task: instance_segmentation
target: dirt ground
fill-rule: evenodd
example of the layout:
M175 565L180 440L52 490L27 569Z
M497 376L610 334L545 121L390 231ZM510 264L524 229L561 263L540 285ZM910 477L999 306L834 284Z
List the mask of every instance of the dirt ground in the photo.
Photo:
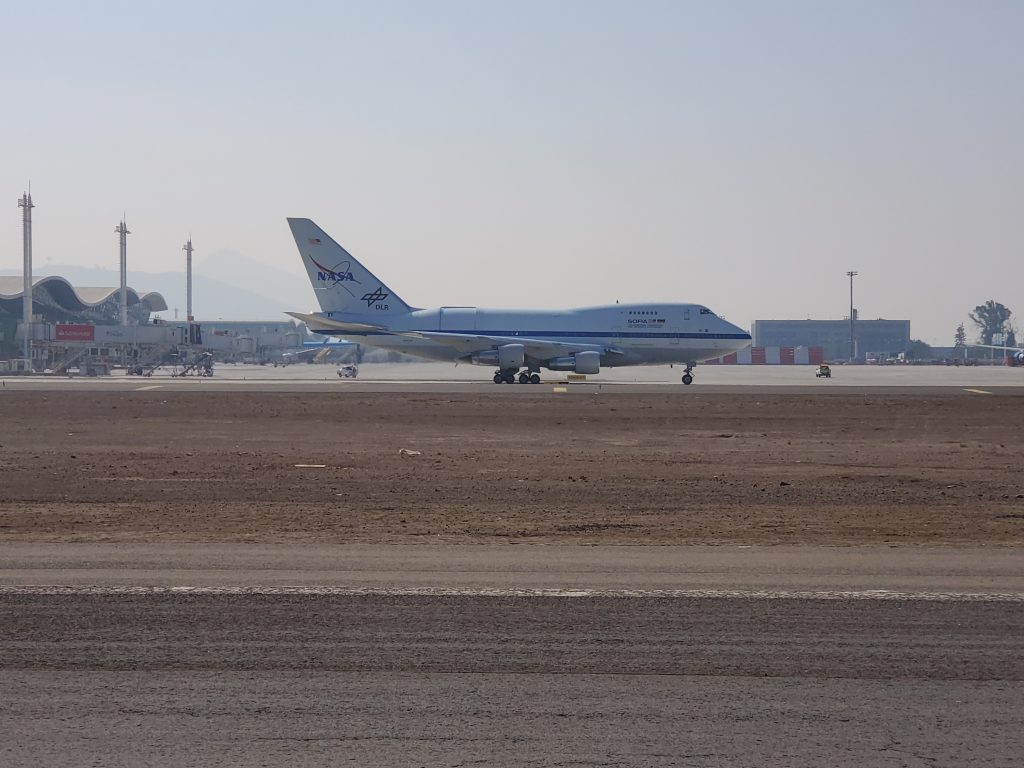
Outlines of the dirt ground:
M1024 412L1020 398L959 396L644 395L491 395L409 394L95 393L8 393L0 396L0 541L254 541L647 544L1024 544Z

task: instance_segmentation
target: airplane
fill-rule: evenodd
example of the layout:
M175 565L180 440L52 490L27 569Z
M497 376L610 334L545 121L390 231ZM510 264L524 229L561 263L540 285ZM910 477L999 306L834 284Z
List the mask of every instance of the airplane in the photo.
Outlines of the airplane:
M280 359L273 363L275 367L295 364L300 362L315 363L323 363L337 351L340 355L355 353L356 357L360 356L359 345L353 342L332 340L330 336L327 336L320 341L304 341L301 350L282 352Z
M989 349L999 350L1007 352L1012 352L1013 354L1009 356L1013 361L1013 364L1019 366L1024 365L1024 348L1004 346L980 344L975 345L976 346Z
M331 353L331 348L319 345L315 348L311 348L305 347L301 350L282 352L280 358L273 363L274 367L282 366L284 367L302 362L311 363L319 363L324 361Z
M288 223L322 311L313 313L287 312L291 316L304 322L312 333L343 337L363 344L434 360L461 362L496 367L493 383L539 384L541 369L596 375L602 369L626 366L678 364L685 366L681 383L691 385L695 365L749 347L752 336L700 304L635 303L550 311L483 308L456 306L422 309L409 305L309 218L288 218Z

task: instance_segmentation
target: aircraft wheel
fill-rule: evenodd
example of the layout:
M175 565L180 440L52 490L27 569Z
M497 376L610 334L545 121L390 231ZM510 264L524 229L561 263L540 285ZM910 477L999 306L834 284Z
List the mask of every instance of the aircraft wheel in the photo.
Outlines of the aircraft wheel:
M528 384L530 381L530 377L528 373L524 372L519 374L518 379L519 384Z
M496 384L500 384L502 383L504 379L501 373L495 373L493 377L493 382Z
M693 375L687 373L682 376L682 383L685 385L691 385L693 381Z
M516 380L515 372L508 372L504 377L505 383L510 384L514 384Z
M530 375L529 380L531 384L540 384L540 377L538 373L534 373Z

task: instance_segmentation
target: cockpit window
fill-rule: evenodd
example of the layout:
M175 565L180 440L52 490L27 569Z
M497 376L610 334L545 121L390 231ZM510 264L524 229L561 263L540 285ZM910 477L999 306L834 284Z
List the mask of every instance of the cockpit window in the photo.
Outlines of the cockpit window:
M709 309L705 307L701 307L700 310L700 314L703 315L710 315L714 316L716 314Z

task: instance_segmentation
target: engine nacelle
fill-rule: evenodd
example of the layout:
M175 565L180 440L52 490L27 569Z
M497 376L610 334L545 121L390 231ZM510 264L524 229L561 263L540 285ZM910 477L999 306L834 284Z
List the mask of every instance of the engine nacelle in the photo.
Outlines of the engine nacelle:
M525 363L525 354L524 345L520 344L506 344L497 349L498 367L502 369L518 369L523 367Z
M559 371L570 371L583 374L598 374L600 369L600 353L595 351L585 351L576 353L571 356L554 358L548 361L546 365L550 370Z
M600 367L600 354L595 351L585 351L574 354L575 362L575 372L582 374L595 374L599 373Z
M519 369L525 366L525 350L523 344L507 344L492 350L481 351L471 355L471 363L478 365L493 365L503 370L508 369Z

